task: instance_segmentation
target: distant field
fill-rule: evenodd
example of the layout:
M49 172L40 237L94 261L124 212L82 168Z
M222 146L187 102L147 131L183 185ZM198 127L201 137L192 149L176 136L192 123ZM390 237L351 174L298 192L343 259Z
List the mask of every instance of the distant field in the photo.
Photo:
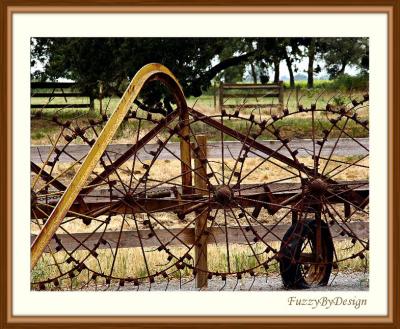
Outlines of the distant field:
M46 108L42 109L31 109L31 143L35 145L45 144L49 144L49 137L53 140L59 134L60 127L51 120L56 116L61 120L69 120L76 119L76 122L84 121L86 122L90 119L101 119L99 100L94 101L94 110L84 109L71 109L65 108L66 104L64 98L59 98L52 101L55 104L60 104L60 108L50 109ZM311 104L316 103L318 109L324 109L328 103L335 105L350 105L352 99L362 99L363 92L351 93L340 93L326 92L319 89L309 90L300 90L298 94L295 91L287 89L284 95L285 108L292 112L297 109L298 104L302 105L306 108L310 108ZM211 116L220 114L219 105L217 96L216 103L213 95L204 95L198 98L190 97L187 100L187 105L207 115ZM310 137L311 125L310 115L304 114L285 120L285 124L289 124L292 128L293 133L296 133L298 138L305 138ZM137 124L136 119L125 123L118 131L115 142L126 142L137 129ZM276 108L263 108L258 110L248 109L240 110L243 115L248 116L252 113L256 115L256 119L261 121L269 118L273 114L278 114ZM112 113L118 103L119 98L108 98L103 100L103 108L107 114ZM226 123L232 128L242 132L246 132L246 127L242 121L231 121ZM243 102L252 103L263 102L263 99L237 99L228 100L229 104L237 104L239 107ZM355 126L351 133L356 137L366 137L364 131L362 131ZM87 99L83 97L79 98L74 97L67 100L71 103L87 103ZM41 98L32 98L32 104L44 104L49 99ZM327 118L318 117L321 127L325 126L329 123ZM358 113L361 117L368 118L368 107ZM143 121L142 129L146 129L146 124L149 128L153 125ZM210 135L209 140L218 140L221 136L216 136ZM197 128L193 129L205 130L201 127ZM225 140L231 140L227 136ZM272 136L264 138L274 138Z

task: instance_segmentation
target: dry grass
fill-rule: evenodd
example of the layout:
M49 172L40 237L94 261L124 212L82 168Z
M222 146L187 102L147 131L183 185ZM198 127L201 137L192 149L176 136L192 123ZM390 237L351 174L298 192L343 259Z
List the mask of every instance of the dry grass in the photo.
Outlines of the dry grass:
M147 267L144 261L142 251L138 248L131 248L129 249L119 249L112 275L115 277L124 278L130 277L135 278L145 277L149 274L154 274L165 270L170 274L170 278L177 278L181 277L188 278L192 276L191 270L187 267L179 272L174 268L170 268L171 264L167 260L167 255L163 252L149 252L148 247L146 255ZM241 245L231 245L230 252L231 271L239 271L256 267L258 263L255 257ZM227 269L227 257L225 246L209 245L208 250L208 270L218 272L225 272ZM32 280L35 281L58 276L59 272L56 266L52 265L55 262L49 254L45 254L41 259L32 273ZM85 263L87 267L93 270L106 273L110 273L112 266L112 250L99 250L98 262L92 257ZM358 272L363 271L368 271L369 256L367 253L365 258L362 260L358 258L346 260L338 263L338 271L354 271ZM352 246L350 241L335 242L335 251L338 259L347 258L353 253L360 251L361 247L357 245L349 250ZM88 271L84 270L78 275L72 279L64 279L61 283L64 289L68 289L72 284L72 288L78 288L87 283L88 279ZM55 255L57 261L61 263L61 268L64 272L70 270L73 266L64 263L66 256L64 252L60 252ZM259 254L259 262L266 261L267 256L263 251L262 246L254 246L255 251ZM279 265L275 260L269 266L268 273L273 274L279 274ZM185 251L182 248L174 247L170 249L177 257ZM88 255L83 251L76 252L76 258L82 259ZM259 267L254 270L256 274L266 273L264 267ZM104 278L98 278L96 283L102 285L105 283ZM279 250L279 243L275 242L270 245ZM195 254L191 252L192 258Z
M167 255L164 251L150 252L153 248L145 248L147 267L144 261L144 257L140 248L133 248L129 249L120 249L116 258L113 275L117 277L141 277L167 269L170 264L166 261ZM257 260L248 246L231 244L229 248L231 269L239 271L257 266ZM268 183L288 176L287 171L273 164L267 162L254 171L245 181L246 184L258 184L262 182ZM158 160L151 166L150 177L158 181L167 181L176 176L180 176L180 160ZM208 249L209 269L213 271L227 271L227 250L225 245L210 245ZM112 265L112 249L99 250L98 262L92 257L85 263L88 267L101 272L108 273ZM169 228L183 227L193 219L190 214L186 219L186 223L179 220L176 214L166 212L153 214L159 224L155 224L154 228L160 228L164 225ZM58 269L54 266L49 266L54 260L48 255L44 255L32 274L34 280L43 279L57 275ZM123 216L116 215L108 227L108 231L119 231L124 221L124 230L136 230L134 219L128 214L123 221ZM83 224L81 220L77 219L62 225L64 229L71 233L78 232L92 232L99 223L93 222L89 225ZM349 257L360 249L360 245L353 246L350 241L335 242L338 259ZM355 180L368 179L368 171L360 168L350 168L339 175L336 179L347 180ZM345 260L339 264L339 270L347 270L360 271L365 269L366 260L357 259ZM264 209L258 218L265 224L273 224L282 217L286 210L282 210L274 216L268 215ZM250 172L262 162L260 158L247 158L242 169L243 174ZM132 170L132 162L128 161L119 172L119 177L125 181L129 180L130 176L127 170ZM87 280L87 273L84 271L72 280L72 286L78 287ZM260 253L260 261L265 260L267 256L263 251L265 244L254 244L255 254ZM60 177L63 182L68 183L76 172L76 168L67 171ZM219 159L210 159L212 170L221 173L222 165ZM225 175L229 176L230 170L234 165L234 159L226 159L225 166ZM70 164L63 163L57 165L55 173L63 172ZM145 219L145 215L139 214L135 217L140 229L145 227L140 223ZM185 252L186 248L170 247L177 256ZM139 167L133 170L138 179L146 170ZM274 262L270 267L271 273L279 273L278 263ZM64 261L66 256L62 251L56 254L58 262ZM78 259L82 259L87 256L87 252L79 250L76 254ZM238 225L238 220L228 216L228 225ZM312 160L308 158L299 158L307 165L312 165ZM186 277L191 275L190 270L186 268L180 273ZM353 220L369 220L364 216L353 216ZM220 214L215 220L224 226L223 219ZM174 270L170 270L172 277L179 277L179 273ZM37 225L32 224L32 233L38 233ZM63 271L67 270L73 265L62 264ZM270 245L279 250L279 243L275 242ZM281 223L290 224L290 217ZM170 182L180 183L180 179L176 178ZM361 164L368 165L368 160L364 159ZM66 286L71 284L68 279L64 281ZM119 179L115 173L111 178L117 180ZM241 225L247 225L244 219L240 221ZM97 167L95 171L100 172L102 167ZM352 160L347 158L340 158L340 160ZM293 178L286 182L297 180ZM60 228L58 233L64 233ZM105 219L103 216L98 219Z
M252 184L269 183L283 179L285 183L295 182L299 182L298 173L291 167L278 161L270 162L257 157L250 157L245 160L241 169L241 177L248 175L240 184ZM144 164L152 166L149 172L149 177L155 182L149 182L147 186L157 185L161 182L170 182L163 185L170 187L174 184L181 184L181 161L177 159L173 160L166 159L164 160L156 160L152 165L150 160L143 161ZM360 157L350 156L346 157L340 156L333 156L331 160L324 171L329 172L338 166L337 161L343 161L351 163L357 162L358 166L351 166L334 177L337 180L368 180L369 174L368 170L362 166L368 167L368 157L359 161ZM110 180L129 182L132 172L134 177L132 186L136 186L139 179L146 171L141 163L136 161L134 168L131 160L123 164L118 171L110 176ZM54 175L60 175L59 180L66 184L74 177L80 165L77 164L71 168L71 163L57 163L53 172ZM216 177L210 179L210 184L217 184L217 180L222 181L222 163L220 158L216 159L210 158L209 161L208 172L214 172ZM236 162L233 158L226 158L224 164L224 175L226 179L230 178ZM313 160L309 157L298 157L299 161L309 167L313 167ZM94 169L94 173L101 173L104 169L99 165ZM324 168L326 161L321 159L320 164L320 168ZM230 183L237 182L233 176ZM44 182L38 183L37 188L39 188ZM192 168L194 168L194 160L192 160ZM333 174L341 170L338 168ZM238 171L239 164L235 165ZM90 178L95 178L94 174Z

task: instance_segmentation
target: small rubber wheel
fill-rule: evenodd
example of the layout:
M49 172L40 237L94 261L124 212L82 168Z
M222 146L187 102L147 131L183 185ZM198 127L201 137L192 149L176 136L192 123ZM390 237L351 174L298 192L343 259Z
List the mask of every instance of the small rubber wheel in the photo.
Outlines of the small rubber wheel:
M327 285L332 269L332 264L334 249L333 242L328 225L321 221L321 252L318 258L316 249L317 225L316 220L305 220L294 223L285 234L282 241L279 253L280 272L284 286L288 289L306 289L312 286L320 286Z

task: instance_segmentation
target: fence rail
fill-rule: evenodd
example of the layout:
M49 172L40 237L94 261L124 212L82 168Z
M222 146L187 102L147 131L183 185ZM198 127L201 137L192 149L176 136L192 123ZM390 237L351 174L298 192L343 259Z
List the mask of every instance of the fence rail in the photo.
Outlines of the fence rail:
M238 107L243 108L259 108L276 107L283 108L283 81L279 81L278 83L268 84L227 84L221 83L219 87L219 106L220 110L227 108L234 108ZM244 99L249 99L249 101L238 106L237 104L227 104L228 100L236 99L237 98ZM272 99L277 99L276 103L270 101ZM253 102L255 98L257 102Z
M85 93L81 92L77 89L76 83L72 82L31 82L31 98L48 98L47 102L43 103L31 103L31 108L64 108L62 107L71 108L88 108L93 109L94 105L94 99ZM90 101L85 103L80 103L75 100L71 100L70 98L75 98L77 97L82 98L86 98ZM58 102L54 104L53 100L59 98L63 98L65 102L63 103Z

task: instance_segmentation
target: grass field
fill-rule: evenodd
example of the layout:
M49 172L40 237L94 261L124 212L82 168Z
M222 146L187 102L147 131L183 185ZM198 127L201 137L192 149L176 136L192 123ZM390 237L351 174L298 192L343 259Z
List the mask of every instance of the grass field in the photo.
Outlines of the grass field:
M31 111L31 144L36 145L50 144L49 139L55 140L61 128L52 120L55 115L62 121L72 120L78 124L87 122L91 119L97 120L101 118L99 110L99 101L96 99L94 110L84 109L36 109ZM317 109L325 109L327 103L339 106L350 106L352 98L362 99L362 93L346 94L323 92L319 90L302 90L299 96L299 103L308 109L313 103L317 103ZM310 138L311 122L309 113L302 113L276 123L277 127L285 125L288 133L287 137ZM188 106L210 116L215 116L220 114L219 106L214 107L214 96L204 95L199 98L191 98L187 99ZM131 142L137 128L137 120L130 120L121 125L113 142L118 143ZM274 108L250 109L241 109L241 115L248 118L252 113L259 122L270 119L272 114L280 114L281 110ZM285 106L292 112L296 111L297 107L296 97L292 91L285 90ZM350 121L348 128L353 137L367 137L367 131ZM239 120L225 121L226 125L242 133L246 133L246 123L240 119ZM118 102L118 97L102 100L107 113L111 114ZM210 140L219 140L221 136L215 136L203 125L193 125L195 132L207 133ZM320 127L319 131L329 126L329 118L324 116L323 112L317 112L316 119L319 123ZM227 100L229 104L255 103L259 99L240 99ZM361 119L368 119L368 107L356 111ZM141 129L150 130L154 125L143 120ZM85 102L84 99L73 98L69 102ZM32 98L34 102L43 103L46 99ZM275 139L274 136L266 134L262 139ZM65 102L62 98L57 100L61 106L65 106ZM225 136L226 140L232 140L229 136ZM227 110L229 114L235 110ZM80 143L79 138L75 142Z

